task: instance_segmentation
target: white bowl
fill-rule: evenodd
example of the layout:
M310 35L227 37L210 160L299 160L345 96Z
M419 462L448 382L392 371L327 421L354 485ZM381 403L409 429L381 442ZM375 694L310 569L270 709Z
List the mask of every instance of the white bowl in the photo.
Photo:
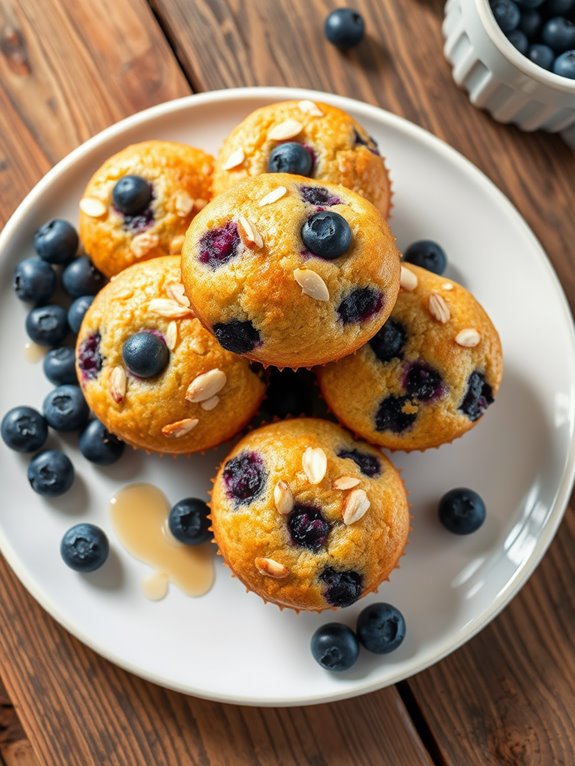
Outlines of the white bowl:
M499 27L493 15L488 0L448 0L446 4L443 31L445 42L444 52L453 67L453 79L468 92L471 103L486 110L499 122L516 124L521 130L530 131L540 129L552 132L565 132L565 139L575 145L575 80L559 76L536 65L513 46Z

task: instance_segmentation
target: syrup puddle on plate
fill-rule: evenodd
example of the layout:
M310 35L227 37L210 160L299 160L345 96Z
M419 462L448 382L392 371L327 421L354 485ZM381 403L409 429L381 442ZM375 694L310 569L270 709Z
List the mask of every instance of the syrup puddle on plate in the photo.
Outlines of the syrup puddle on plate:
M32 341L27 341L24 346L24 355L26 360L31 363L37 363L41 361L46 354L48 349L39 345Z
M151 600L161 600L167 593L171 581L188 596L200 596L209 591L214 581L213 547L211 543L194 546L185 545L174 538L168 528L169 503L161 490L154 485L142 483L124 487L113 496L110 502L109 511L113 527L125 549L136 558L153 567L153 571L142 583L142 591Z

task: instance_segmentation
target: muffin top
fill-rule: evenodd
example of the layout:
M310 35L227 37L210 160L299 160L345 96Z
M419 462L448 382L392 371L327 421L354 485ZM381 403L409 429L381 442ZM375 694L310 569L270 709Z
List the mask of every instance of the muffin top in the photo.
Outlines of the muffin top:
M391 231L376 209L363 198L340 186L324 185L310 179L286 174L266 174L245 180L212 201L195 217L187 233L182 256L182 277L194 312L225 348L266 364L292 368L321 364L353 352L377 332L393 308L399 287L399 254Z

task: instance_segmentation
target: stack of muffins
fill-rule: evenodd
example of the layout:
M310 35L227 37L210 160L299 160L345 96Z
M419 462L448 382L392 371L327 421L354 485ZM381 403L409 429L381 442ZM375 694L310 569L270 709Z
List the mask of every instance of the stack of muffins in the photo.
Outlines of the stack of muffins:
M391 189L386 166L373 139L347 113L323 103L290 101L261 108L247 117L226 139L216 160L196 148L156 141L130 147L107 161L92 178L81 201L81 239L97 267L112 278L87 311L77 340L77 374L90 407L110 431L135 447L154 452L181 454L203 451L234 437L253 419L264 397L269 368L316 368L321 393L335 417L350 430L326 419L299 418L274 422L250 432L232 449L215 478L211 505L212 527L220 554L246 587L280 606L318 611L347 606L379 586L396 566L407 541L410 518L405 490L397 470L380 449L421 450L451 441L473 427L496 395L501 379L501 346L490 318L468 291L453 281L404 263L386 220L391 208Z

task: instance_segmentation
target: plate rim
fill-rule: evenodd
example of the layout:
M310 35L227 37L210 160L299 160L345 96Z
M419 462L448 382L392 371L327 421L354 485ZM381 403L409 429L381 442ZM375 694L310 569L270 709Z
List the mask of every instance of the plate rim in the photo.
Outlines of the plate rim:
M557 275L543 247L521 214L503 192L477 166L441 139L415 123L372 104L347 97L314 90L279 86L224 89L194 94L158 104L133 114L100 131L65 156L40 179L13 212L0 233L0 256L19 227L20 223L55 179L68 170L79 160L106 141L116 137L133 127L197 105L256 99L283 100L307 99L324 101L345 110L350 110L382 123L390 124L473 176L518 225L537 251L564 317L567 332L570 336L571 366L575 364L575 328L567 299ZM219 693L211 694L204 689L198 690L189 685L169 682L152 672L143 670L95 643L62 615L57 604L40 591L19 560L8 538L0 526L0 550L16 576L40 606L68 632L97 654L121 668L143 679L178 692L216 702L265 707L287 707L335 702L376 691L404 680L434 665L462 646L493 620L521 590L540 563L556 533L565 513L575 478L575 439L572 435L562 477L549 510L548 519L533 551L499 592L491 607L468 622L454 642L445 642L440 650L412 665L408 676L401 672L393 673L382 685L381 680L365 683L364 679L354 680L351 686L339 692L318 695L310 694L287 700L278 697L263 700L246 695Z

